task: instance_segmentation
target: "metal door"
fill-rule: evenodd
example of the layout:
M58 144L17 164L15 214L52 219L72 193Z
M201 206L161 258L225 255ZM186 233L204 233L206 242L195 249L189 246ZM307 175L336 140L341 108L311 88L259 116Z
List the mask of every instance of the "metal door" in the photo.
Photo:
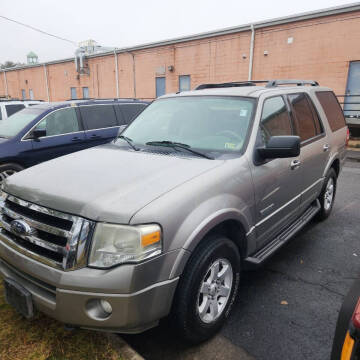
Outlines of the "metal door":
M165 83L165 77L156 77L156 97L158 97L164 95L165 95L166 90Z
M348 74L348 78L347 82L344 110L344 116L355 115L360 115L360 105L359 107L360 99L360 61L354 61L350 62ZM354 102L356 104L350 104Z

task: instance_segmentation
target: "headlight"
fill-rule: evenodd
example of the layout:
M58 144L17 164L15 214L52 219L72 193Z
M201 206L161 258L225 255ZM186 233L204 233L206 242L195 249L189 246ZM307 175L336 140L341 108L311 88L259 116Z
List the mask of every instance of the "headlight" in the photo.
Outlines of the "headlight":
M89 266L105 268L128 262L138 262L160 254L162 250L161 235L161 230L160 226L156 224L152 224L133 226L120 225L103 223L98 223L92 241L92 245L89 260Z

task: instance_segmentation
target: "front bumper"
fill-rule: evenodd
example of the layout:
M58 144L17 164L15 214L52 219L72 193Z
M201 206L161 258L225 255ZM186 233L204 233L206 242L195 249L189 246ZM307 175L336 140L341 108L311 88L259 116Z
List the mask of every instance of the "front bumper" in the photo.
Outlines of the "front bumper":
M138 265L125 265L107 270L101 270L86 268L67 272L63 272L33 260L17 252L2 242L0 233L0 275L14 280L24 287L31 293L35 308L53 318L76 327L126 333L137 333L145 330L157 324L158 320L167 315L170 311L173 296L177 286L178 278L169 279L165 276L178 253L175 251ZM94 317L86 310L89 300L101 299L108 301L111 305L113 310L111 315L105 318Z

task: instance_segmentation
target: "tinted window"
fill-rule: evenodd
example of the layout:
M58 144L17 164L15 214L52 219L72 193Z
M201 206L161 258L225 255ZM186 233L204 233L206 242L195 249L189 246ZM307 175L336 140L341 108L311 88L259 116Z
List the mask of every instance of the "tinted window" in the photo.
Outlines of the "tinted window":
M12 137L18 134L21 130L31 122L44 111L43 109L27 108L21 111L16 113L8 118L1 121L0 124L0 137Z
M304 141L316 136L316 130L312 112L305 94L301 93L297 94L293 94L289 95L289 100L291 104L293 111L296 132L300 137L301 141Z
M346 126L345 121L342 110L333 92L329 91L322 92L316 92L316 95L324 111L329 123L331 130L334 131Z
M264 103L263 108L260 127L262 133L262 137L265 142L272 136L284 136L293 134L291 123L288 111L283 98L279 96L267 99Z
M81 114L85 127L87 130L103 128L112 127L118 125L116 119L114 109L112 105L96 105L92 106L84 106L80 107Z
M122 115L121 125L129 124L146 106L145 104L125 104L121 105L118 105L118 107L121 111L123 116Z
M80 131L79 126L77 118L75 108L67 108L65 109L57 110L45 117L45 119L38 124L37 129L46 129L46 136L60 135Z
M323 126L316 109L311 99L308 96L308 100L311 110L312 110L313 118L315 123L316 133L318 134L322 134L324 131Z
M8 116L10 116L19 111L25 108L26 107L22 104L13 104L11 105L5 105L6 111Z

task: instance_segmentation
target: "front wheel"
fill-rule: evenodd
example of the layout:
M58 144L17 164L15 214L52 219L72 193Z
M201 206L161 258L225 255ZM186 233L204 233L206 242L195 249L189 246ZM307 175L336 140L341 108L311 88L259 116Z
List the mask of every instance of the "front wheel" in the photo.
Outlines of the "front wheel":
M192 343L199 343L215 335L226 321L237 294L240 274L240 256L238 248L232 241L225 237L221 236L206 237L203 242L194 252L180 280L175 297L172 314L177 328L184 339Z
M319 199L321 207L320 211L317 216L318 221L324 220L329 217L332 210L335 198L337 182L337 176L335 171L332 167L328 172L325 178L324 185L320 195L318 199Z
M0 187L5 180L5 179L14 174L24 169L19 165L15 164L3 164L5 165L0 165Z

